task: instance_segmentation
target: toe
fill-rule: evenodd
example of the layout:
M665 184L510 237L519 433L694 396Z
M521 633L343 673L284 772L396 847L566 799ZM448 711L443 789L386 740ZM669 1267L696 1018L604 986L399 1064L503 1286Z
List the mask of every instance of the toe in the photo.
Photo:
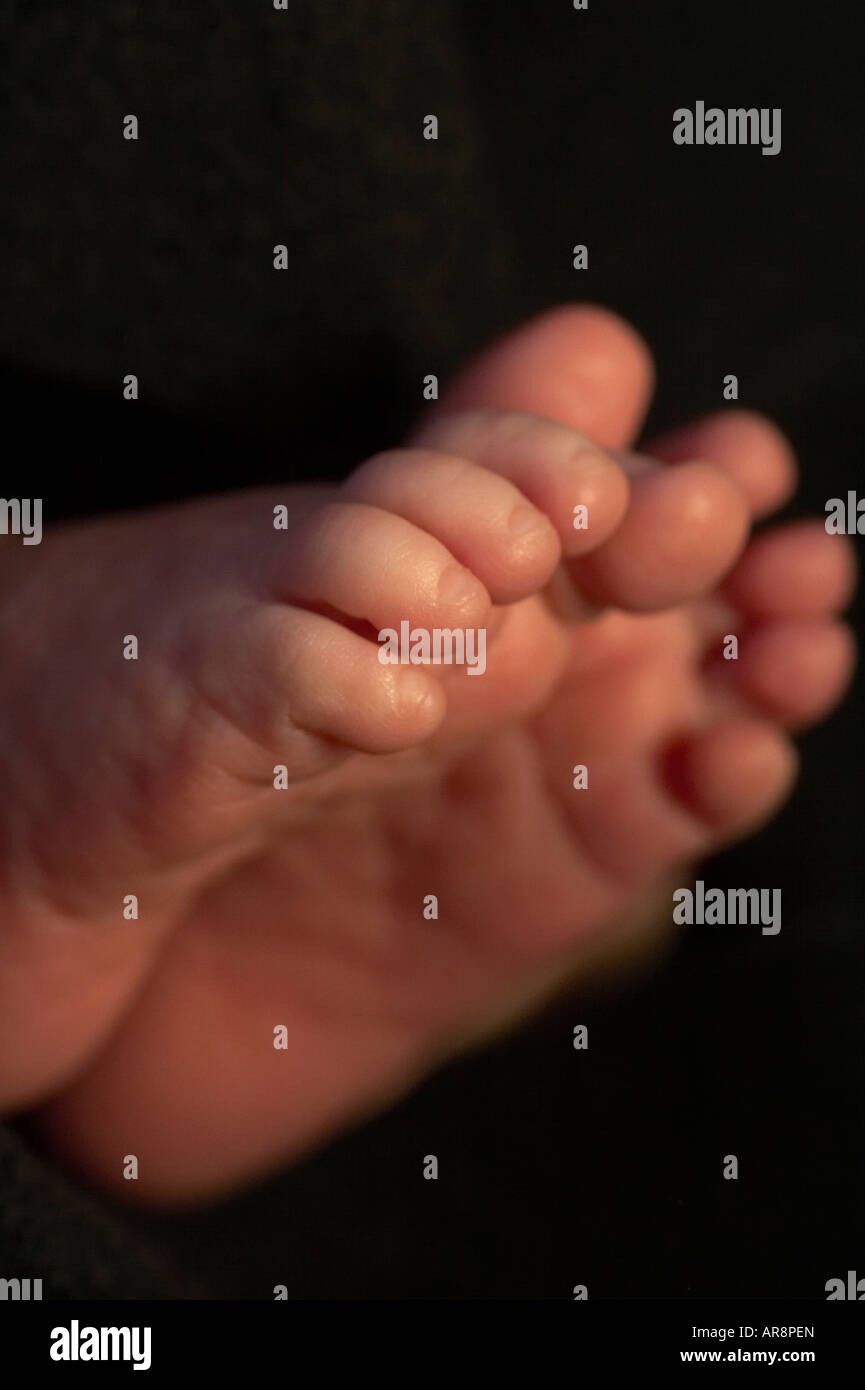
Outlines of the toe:
M315 775L352 750L386 754L421 743L439 728L445 714L447 696L429 667L382 663L380 646L325 615L275 604L261 604L241 617L232 634L230 663L217 653L199 674L199 683L208 703L250 742L242 749L246 780L272 785L274 760L285 765L290 781Z
M851 598L855 581L855 560L853 547L846 536L829 536L821 522L809 520L788 525L755 537L722 587L724 597L744 612L760 618L789 617L816 617L843 609Z
M534 592L545 583L559 561L561 550L557 535L546 515L506 478L465 458L420 448L390 451L373 457L356 470L344 486L342 495L351 500L366 503L400 516L439 541L460 564L477 576L496 604L511 603Z
M670 470L645 471L631 479L631 504L624 520L611 539L594 554L569 563L569 570L580 591L599 606L610 605L638 612L656 611L689 601L711 589L734 562L744 545L749 523L748 505L739 488L722 471L707 463L695 462Z
M568 796L567 813L589 865L609 883L637 891L639 884L651 882L674 867L706 856L727 842L750 831L770 817L788 794L795 776L796 754L785 733L774 725L749 717L728 718L663 739L635 756L610 760L586 758L587 787Z
M435 417L416 435L415 444L463 456L508 480L550 520L558 535L564 555L575 556L594 550L616 530L627 510L629 494L627 478L618 462L586 436L553 420L521 412L480 409Z
M318 509L297 530L287 532L271 582L271 593L284 601L366 622L375 630L398 628L403 619L424 628L482 626L490 610L490 597L483 584L434 537L400 517L379 508L348 502L333 502Z
M665 752L662 771L664 781L677 800L710 830L714 849L730 837L751 831L771 817L788 795L797 775L798 761L794 747L784 733L773 724L752 718L743 717L723 720L674 745Z
M648 348L633 328L609 310L597 306L567 304L545 312L501 339L469 364L446 391L439 410L461 410L480 406L525 411L555 419L574 429L583 431L605 447L621 447L632 439L644 415L653 387L653 366Z
M824 717L840 700L850 680L855 664L855 643L849 628L843 623L820 619L779 619L757 624L745 631L739 639L737 660L726 660L715 650L708 664L708 675L720 690L791 729L801 728Z
M662 462L676 464L696 458L707 459L730 475L747 497L754 516L759 517L775 510L788 500L796 486L796 466L792 448L777 427L757 413L744 410L734 410L717 413L667 434L646 446L646 453Z

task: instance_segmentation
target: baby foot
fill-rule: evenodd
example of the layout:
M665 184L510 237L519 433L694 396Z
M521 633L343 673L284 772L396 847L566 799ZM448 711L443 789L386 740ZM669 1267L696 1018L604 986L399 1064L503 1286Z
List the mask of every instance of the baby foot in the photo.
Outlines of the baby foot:
M40 1117L44 1133L86 1174L129 1195L123 1156L135 1153L141 1173L132 1196L169 1202L214 1194L273 1166L412 1082L473 1016L592 940L663 873L761 822L788 790L795 759L784 729L820 716L841 694L851 663L849 636L832 616L850 592L850 553L819 527L784 528L743 548L751 513L776 506L715 443L720 465L615 460L569 426L525 412L473 409L439 414L408 448L375 457L338 489L265 490L47 533L38 571L28 552L6 550L0 635L10 675L1 715L9 735L0 841L5 947L0 971L2 1090L7 1109L54 1095ZM410 629L486 631L485 668L474 680L459 666L382 663L377 635L406 621ZM740 661L720 665L720 643L726 633L739 635ZM588 768L588 787L573 788L574 764ZM138 641L138 661L121 659L130 636ZM131 894L139 916L122 915Z

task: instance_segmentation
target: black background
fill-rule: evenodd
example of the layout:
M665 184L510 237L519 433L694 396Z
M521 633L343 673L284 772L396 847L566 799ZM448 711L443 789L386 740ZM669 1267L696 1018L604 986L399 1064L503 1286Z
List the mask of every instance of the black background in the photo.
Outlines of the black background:
M857 4L592 1L586 13L561 0L464 5L292 0L291 6L91 3L84 19L54 3L14 6L5 62L4 261L11 291L0 337L6 431L3 494L44 497L46 520L265 481L341 474L375 448L391 445L419 407L422 375L448 372L493 335L549 305L578 298L602 302L631 319L652 346L660 373L652 430L722 407L722 377L737 374L741 404L767 412L789 433L803 465L797 514L864 485L861 452L863 102ZM518 1032L448 1066L399 1107L257 1190L195 1216L120 1218L179 1268L181 1291L267 1299L278 1282L295 1298L567 1298L577 1282L594 1298L823 1297L826 1279L865 1267L863 1033L861 686L831 721L803 739L804 771L793 801L769 830L704 870L707 883L781 886L785 918L780 936L693 930L641 980L561 1002ZM55 1174L51 1185L58 1286L80 1296L130 1293L145 1246L119 1233L98 1274L83 1266L76 1195ZM783 108L782 151L672 145L672 111L696 103ZM30 1172L16 1165L9 1201L27 1211ZM140 374L141 401L123 403L119 383L126 371ZM288 244L292 271L275 275L271 246ZM118 135L127 111L141 119L137 145ZM421 1180L421 1156L439 1155L440 1181ZM439 114L439 142L419 138L425 113ZM589 271L572 270L573 243L589 245ZM740 1180L721 1180L725 1153L739 1155ZM589 1024L589 1052L570 1046L576 1022Z

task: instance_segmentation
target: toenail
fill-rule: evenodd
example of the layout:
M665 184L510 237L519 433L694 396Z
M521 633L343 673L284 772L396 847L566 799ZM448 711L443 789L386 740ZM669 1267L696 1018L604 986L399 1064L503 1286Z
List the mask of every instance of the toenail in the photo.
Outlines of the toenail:
M477 600L481 594L481 586L470 571L458 565L449 565L441 573L438 586L438 597L441 601L449 603L466 603Z
M518 504L511 512L508 519L508 527L512 535L523 536L533 532L540 533L548 530L548 524L542 514L538 512L535 508L525 504Z

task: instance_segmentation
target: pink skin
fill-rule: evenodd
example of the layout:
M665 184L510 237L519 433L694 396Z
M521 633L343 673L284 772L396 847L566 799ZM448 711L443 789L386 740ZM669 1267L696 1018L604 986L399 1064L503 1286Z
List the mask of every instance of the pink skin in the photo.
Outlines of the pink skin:
M850 636L835 616L852 589L850 547L817 525L784 527L745 544L749 523L784 502L795 482L791 451L773 426L746 412L724 412L645 449L654 462L626 454L651 393L651 361L636 334L605 310L569 307L541 316L472 363L406 446L364 463L342 487L261 491L49 532L39 552L4 547L0 633L9 674L0 719L9 728L0 827L4 948L0 958L0 1100L8 1111L33 1107L46 1140L87 1177L134 1200L171 1204L206 1199L269 1171L410 1085L482 1017L562 964L592 950L663 875L759 825L782 801L794 780L796 757L786 732L825 714L843 693L853 662ZM485 626L489 634L485 675L438 667L383 667L374 630L407 619L419 626ZM719 660L724 634L740 635L740 661ZM119 660L124 634L139 636L139 662ZM122 1182L123 1155L139 1155L140 1181ZM272 507L290 505L289 532L272 530ZM589 791L572 790L574 763L589 765ZM589 531L573 530L573 505L589 506ZM140 896L139 920L121 918L127 893ZM272 789L274 764L288 767L289 790ZM423 918L428 893L439 895L439 920ZM288 1049L273 1049L273 1028L285 1024ZM567 619L568 594L589 621Z

